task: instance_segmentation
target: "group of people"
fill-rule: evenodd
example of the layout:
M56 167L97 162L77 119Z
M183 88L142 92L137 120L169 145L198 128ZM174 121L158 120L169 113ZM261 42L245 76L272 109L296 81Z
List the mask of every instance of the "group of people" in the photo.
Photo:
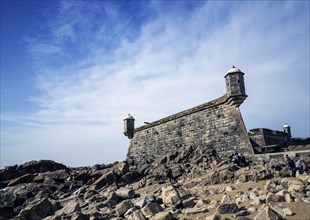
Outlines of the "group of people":
M283 158L284 165L288 166L292 172L292 176L295 177L297 172L300 174L303 174L304 172L308 172L308 170L309 168L307 163L301 158L296 159L296 161L295 161L292 159L286 154Z
M242 153L238 153L236 150L230 157L230 160L231 162L243 167L246 166L247 166L248 163L247 162L245 157Z
M280 171L286 167L288 167L291 172L291 176L294 177L295 177L297 173L300 174L302 174L306 172L309 172L309 167L307 162L302 158L298 158L294 160L292 159L286 154L282 159L282 162L277 165L274 165L271 167L277 171Z

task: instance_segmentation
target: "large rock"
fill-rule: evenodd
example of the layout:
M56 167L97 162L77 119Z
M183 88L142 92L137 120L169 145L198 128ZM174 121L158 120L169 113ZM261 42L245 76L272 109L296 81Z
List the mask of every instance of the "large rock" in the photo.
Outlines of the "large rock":
M93 183L95 189L99 189L104 187L115 182L117 180L117 176L115 175L113 171L111 171L109 172L104 174L98 179Z
M23 220L29 220L27 219L36 220L40 220L43 218L53 214L55 211L56 207L51 203L49 199L43 198L45 199L38 199L31 202L19 213L18 219Z
M116 209L116 214L119 216L123 216L128 210L134 206L132 202L130 201L132 200L125 200L119 204L118 203L116 207L115 211Z
M283 220L283 218L277 213L270 208L271 207L266 206L264 209L260 210L254 218L254 220Z
M271 207L272 209L273 210L282 216L282 217L291 216L294 214L289 208L281 206L275 206Z
M115 163L114 167L117 174L121 176L126 174L129 170L129 167L127 162L120 162L116 164Z
M162 210L163 212L163 209L159 204L151 202L147 203L141 210L141 211L146 218L150 218L151 217L157 213L161 212Z
M33 182L46 182L46 180L52 180L58 183L62 183L66 182L66 181L70 176L66 170L56 170L58 171L54 171L43 173L38 174L33 180L35 181Z
M115 192L117 196L121 199L130 199L134 198L135 194L134 190L125 188L122 188L120 189Z
M219 214L236 213L240 210L239 209L237 205L233 199L228 195L224 195L222 198L222 199L219 206L218 205L217 210Z
M174 219L172 213L168 211L164 212L160 212L151 217L150 220L172 220Z
M182 203L181 198L179 194L179 193L174 186L170 185L171 186L162 187L162 198L163 202L167 207L171 206L174 207L178 206Z
M22 176L12 180L8 183L8 186L12 186L22 183L29 183L33 181L35 177L35 175L33 174L26 174Z
M195 206L196 202L195 203L196 199L195 197L192 197L182 200L182 204L184 208L191 208Z
M142 212L139 210L132 208L132 212L130 209L129 211L125 213L125 216L126 220L146 220L146 219Z
M298 192L302 192L305 188L305 186L302 180L294 178L284 178L281 180L281 184L290 192L294 191Z
M8 167L4 169L0 170L0 178L2 181L17 178L26 174L35 173L42 173L50 171L60 170L62 169L66 169L68 168L64 165L50 160L42 160L36 161L34 160L18 166L16 165Z
M146 195L144 197L140 198L135 201L135 206L139 208L141 208L145 206L148 202L158 202L160 199L154 195L153 194L150 194Z

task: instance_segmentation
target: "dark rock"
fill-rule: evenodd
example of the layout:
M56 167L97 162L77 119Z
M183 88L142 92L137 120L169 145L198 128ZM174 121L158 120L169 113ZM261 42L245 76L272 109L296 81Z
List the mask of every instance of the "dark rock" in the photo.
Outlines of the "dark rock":
M145 216L143 214L140 210L136 210L138 209L134 207L130 209L125 213L124 217L125 215L126 220L146 220Z
M102 176L93 183L95 189L99 189L104 187L113 183L117 180L117 176L115 175L113 171L111 171L107 173L102 175Z
M172 213L168 211L164 212L161 212L157 213L153 216L149 219L151 220L172 220L174 219Z
M120 189L115 192L118 197L118 198L123 199L130 199L134 198L135 194L134 190L125 188L122 188Z
M238 212L234 215L234 217L235 219L241 216L246 216L250 214L247 210L242 210Z
M134 206L132 202L129 200L124 200L124 201L117 205L116 204L116 209L115 209L118 216L123 216L128 210Z
M123 162L119 163L116 163L114 166L114 170L115 168L116 174L118 174L120 176L125 175L129 170L129 166L127 162Z
M34 182L40 182L38 183L46 182L46 180L52 180L58 183L63 183L67 181L65 180L69 178L69 175L67 171L65 170L56 170L58 171L54 171L43 173L38 174L34 179Z
M119 200L119 198L115 192L113 192L108 196L107 200L110 201L115 201L117 204Z
M146 218L150 218L151 217L157 213L161 212L162 210L163 212L163 209L159 204L151 202L147 203L141 210L141 211Z
M59 170L64 169L68 169L65 165L49 160L41 160L37 161L31 161L26 163L22 165L16 166L18 165L7 167L0 171L0 179L3 181L17 178L26 174L37 173L43 173L45 172Z
M218 213L220 214L235 213L239 211L239 209L234 200L228 195L224 195L221 201L219 206L217 208Z
M14 179L15 180L11 180L8 184L8 186L12 186L22 183L29 183L33 181L35 177L35 175L33 174L26 174L22 176Z
M195 197L191 197L189 198L188 198L182 201L182 204L184 208L191 208L195 206L196 202L195 203L196 198Z
M182 201L180 196L179 193L174 186L170 185L171 186L163 187L162 188L162 199L165 206L170 207L168 206L176 207L180 205Z
M86 182L90 179L90 173L87 171L82 171L76 174L78 175L75 176L75 180Z
M279 214L274 211L269 207L268 206L258 212L256 216L255 215L254 220L267 220L265 219L274 220L283 220L283 218Z
M26 220L30 219L35 220L41 220L41 219L53 214L54 213L56 208L55 205L52 204L49 199L44 198L42 199L38 199L33 201L26 205L26 207L22 209L23 210L19 213L18 218L22 220Z

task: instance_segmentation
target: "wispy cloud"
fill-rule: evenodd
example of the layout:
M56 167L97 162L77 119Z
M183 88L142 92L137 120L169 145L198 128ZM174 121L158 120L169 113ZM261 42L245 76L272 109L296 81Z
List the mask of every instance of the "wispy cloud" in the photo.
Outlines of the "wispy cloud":
M142 6L114 4L107 2L94 2L90 3L61 1L56 14L51 14L45 27L47 31L44 37L37 36L30 45L30 49L36 57L44 60L36 85L42 95L32 98L40 110L22 117L4 115L1 120L13 122L24 129L17 134L5 129L3 149L5 156L4 165L31 159L49 158L75 166L106 162L125 159L128 142L122 135L122 118L129 112L135 116L137 125L141 125L145 121L152 121L168 115L205 102L224 94L225 86L223 76L233 63L245 72L246 87L249 97L241 108L248 128L259 127L267 127L279 129L283 123L289 122L300 135L309 135L309 45L309 13L303 9L310 6L308 2L257 2L233 3L227 6L225 2L208 1L202 4L172 3L168 9L160 2L154 1ZM27 153L14 156L20 149ZM50 46L44 44L47 38ZM125 7L131 7L126 12ZM47 63L46 59L54 61Z

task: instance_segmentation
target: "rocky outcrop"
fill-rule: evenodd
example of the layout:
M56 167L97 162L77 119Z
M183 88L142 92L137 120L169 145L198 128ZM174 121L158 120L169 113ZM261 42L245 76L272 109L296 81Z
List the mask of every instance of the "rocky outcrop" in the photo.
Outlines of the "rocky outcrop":
M266 166L258 164L253 164L249 167L240 167L225 160L218 158L212 149L187 147L184 151L167 155L152 164L147 164L137 167L129 167L126 161L105 165L97 165L89 167L70 168L52 161L33 161L22 165L9 167L1 170L0 193L0 219L43 219L47 220L66 219L194 219L198 216L208 219L227 219L227 214L235 219L277 219L286 218L291 215L298 216L297 211L288 207L296 202L310 208L310 175L301 175L295 178L290 177L278 178L276 172ZM258 184L262 184L260 188L254 188L242 187L242 184Z

